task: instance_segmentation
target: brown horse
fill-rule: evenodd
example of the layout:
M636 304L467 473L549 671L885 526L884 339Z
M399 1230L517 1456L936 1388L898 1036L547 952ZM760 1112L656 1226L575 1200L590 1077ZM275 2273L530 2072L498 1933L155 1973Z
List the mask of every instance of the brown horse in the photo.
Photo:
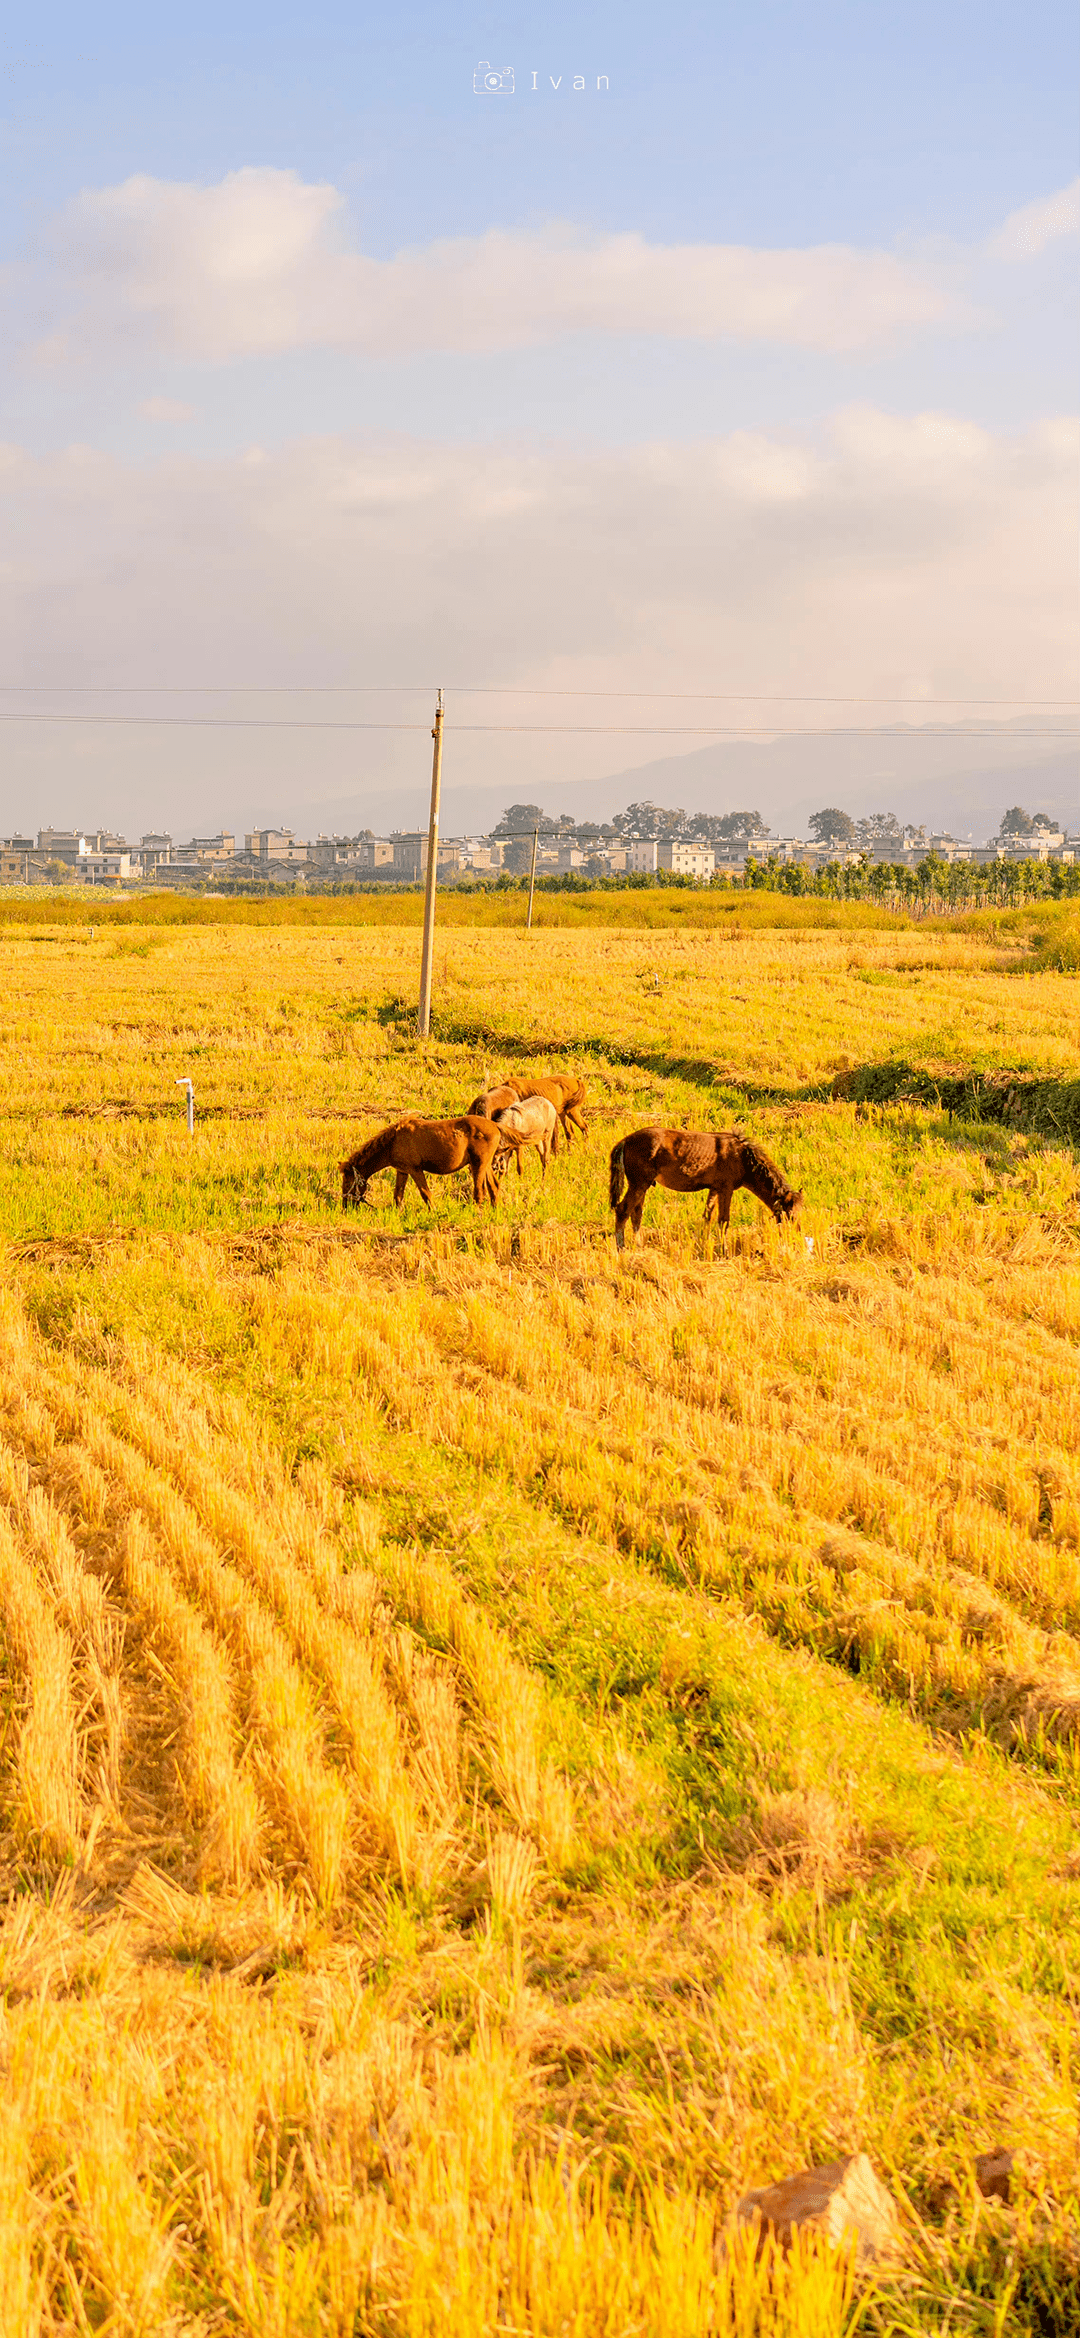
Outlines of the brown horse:
M636 1235L640 1232L644 1200L654 1183L678 1192L706 1191L706 1220L727 1228L733 1192L745 1186L766 1206L778 1222L796 1212L802 1199L759 1146L734 1134L643 1127L618 1142L610 1155L610 1204L616 1214L616 1245L623 1248L628 1218Z
M558 1149L558 1117L554 1105L545 1097L533 1094L524 1099L516 1083L505 1082L474 1099L469 1112L494 1120L501 1129L505 1127L509 1147L515 1130L521 1140L517 1148L517 1175L522 1176L521 1151L532 1145L540 1149L542 1176L546 1176L548 1153L556 1157ZM492 1173L500 1183L507 1164L507 1151L496 1157Z
M569 1146L573 1129L587 1136L587 1128L581 1114L585 1099L585 1084L573 1075L547 1075L534 1078L518 1077L508 1079L474 1100L468 1110L488 1114L516 1101L523 1101L535 1096L543 1097L552 1104Z
M587 1126L581 1115L585 1100L585 1087L583 1082L574 1075L550 1075L529 1080L519 1079L516 1083L519 1095L523 1100L535 1095L545 1097L554 1107L569 1146L575 1129L583 1136L587 1135Z
M500 1083L476 1097L468 1107L469 1114L492 1119L501 1111L521 1101L521 1091L516 1082L509 1080Z
M367 1203L368 1181L384 1168L393 1167L396 1173L394 1199L400 1205L411 1178L427 1207L432 1207L426 1175L449 1175L466 1166L471 1169L475 1202L480 1205L486 1197L494 1208L497 1201L497 1182L491 1173L493 1160L503 1144L516 1145L516 1132L502 1131L486 1118L469 1114L453 1120L431 1121L414 1117L403 1119L380 1130L341 1165L343 1208Z

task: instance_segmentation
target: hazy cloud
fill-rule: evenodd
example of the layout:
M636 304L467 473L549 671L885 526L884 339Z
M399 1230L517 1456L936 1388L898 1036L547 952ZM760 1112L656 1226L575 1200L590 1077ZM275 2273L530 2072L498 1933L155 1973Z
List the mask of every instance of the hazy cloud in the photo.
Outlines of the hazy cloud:
M950 314L952 300L929 273L888 253L842 245L781 251L708 244L656 246L634 233L592 235L559 224L533 234L492 229L480 237L448 239L383 260L367 258L344 245L343 198L330 184L306 185L295 172L249 166L205 188L142 176L81 196L65 216L64 239L68 267L83 299L82 329L95 337L135 334L188 357L218 360L303 347L348 347L383 357L436 348L483 352L527 346L579 331L776 342L836 351L879 347Z
M137 411L146 419L163 424L179 424L193 419L195 412L194 406L168 397L155 396L141 402Z
M1010 214L990 245L991 254L999 258L1019 259L1037 256L1052 242L1059 238L1080 233L1080 176L1056 193L1022 207Z
M741 432L706 442L572 453L383 440L308 440L232 462L170 454L149 470L82 447L46 458L0 449L1 608L9 678L34 682L492 684L620 689L1067 697L1073 684L1076 427L1055 421L1008 439L952 416L901 417L862 407L838 415L825 436ZM221 805L312 801L416 772L430 750L409 734L35 730L6 730L4 818L49 818L74 783L111 818L218 818ZM551 716L551 706L454 700L454 775L524 793L552 778L583 778L697 742L468 733L464 723ZM428 721L427 688L419 699L331 700L316 712ZM649 709L559 709L558 720L711 720L710 709ZM251 712L251 700L207 701L204 711Z

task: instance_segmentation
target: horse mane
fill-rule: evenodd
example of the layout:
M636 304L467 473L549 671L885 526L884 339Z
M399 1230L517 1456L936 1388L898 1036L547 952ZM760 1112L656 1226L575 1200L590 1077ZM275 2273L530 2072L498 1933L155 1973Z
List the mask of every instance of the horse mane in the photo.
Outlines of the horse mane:
M371 1172L377 1156L384 1146L388 1137L392 1137L396 1132L397 1123L381 1129L366 1141L342 1166L353 1171L357 1177L362 1178Z
M742 1144L744 1171L748 1182L759 1198L769 1204L774 1202L783 1208L789 1206L795 1198L795 1192L776 1165L759 1145L745 1138Z

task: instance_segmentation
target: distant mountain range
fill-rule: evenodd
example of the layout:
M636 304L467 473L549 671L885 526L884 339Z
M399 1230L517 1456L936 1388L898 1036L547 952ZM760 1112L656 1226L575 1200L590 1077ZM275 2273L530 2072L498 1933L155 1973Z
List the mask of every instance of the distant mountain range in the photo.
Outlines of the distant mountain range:
M916 726L723 742L627 768L595 781L524 786L510 777L501 787L445 787L441 822L444 833L485 833L496 824L506 803L523 796L541 801L546 811L603 821L634 800L715 813L741 809L758 810L773 832L804 835L811 812L834 803L858 818L878 810L895 812L899 819L982 840L996 832L1003 812L1014 803L1045 812L1072 831L1080 830L1080 746L1055 735L1071 727L1065 715L1040 727L1024 719L971 731L958 725L931 732ZM285 808L279 816L300 834L426 825L427 789L401 786Z

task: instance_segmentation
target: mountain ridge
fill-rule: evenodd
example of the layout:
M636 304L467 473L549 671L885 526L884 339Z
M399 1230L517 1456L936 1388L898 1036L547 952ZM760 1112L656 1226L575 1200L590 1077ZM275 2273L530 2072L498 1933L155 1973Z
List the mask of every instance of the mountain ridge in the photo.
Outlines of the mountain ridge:
M486 833L514 800L540 801L550 813L574 812L581 819L605 820L632 801L652 800L667 809L681 806L689 813L756 809L774 834L804 834L811 812L834 802L857 818L878 810L895 812L898 818L981 840L996 831L1005 810L1018 799L1075 829L1080 827L1080 755L1047 731L1047 752L1040 752L1038 738L1016 736L1014 724L990 730L927 733L911 726L809 737L804 733L762 741L728 741L626 767L595 781L535 785L510 771L503 786L453 785L453 726L446 733L441 826L444 833ZM427 826L428 789L420 785L355 791L282 812L281 821L302 833Z

